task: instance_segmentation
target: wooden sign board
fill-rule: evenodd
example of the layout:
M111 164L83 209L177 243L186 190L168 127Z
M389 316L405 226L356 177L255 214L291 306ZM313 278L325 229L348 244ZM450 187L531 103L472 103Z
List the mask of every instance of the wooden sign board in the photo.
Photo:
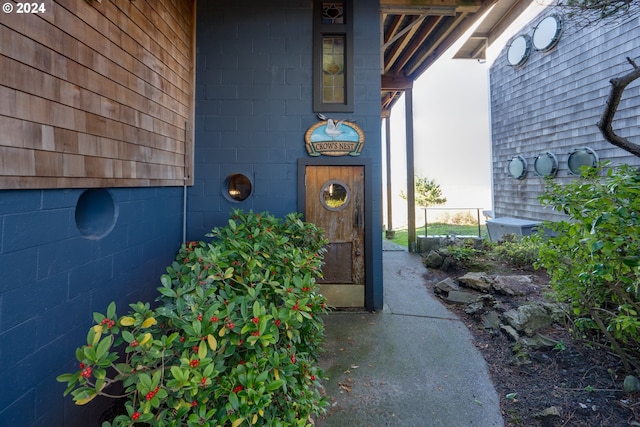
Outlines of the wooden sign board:
M328 119L317 123L309 128L305 134L305 143L307 151L310 156L319 156L323 155L328 156L359 156L364 146L364 133L355 123L341 120Z

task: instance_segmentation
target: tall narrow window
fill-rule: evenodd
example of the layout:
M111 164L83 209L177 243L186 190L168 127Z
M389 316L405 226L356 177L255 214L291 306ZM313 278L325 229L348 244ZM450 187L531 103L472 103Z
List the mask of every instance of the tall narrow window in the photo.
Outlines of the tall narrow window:
M334 1L314 0L314 40L313 53L314 57L313 94L313 108L315 112L353 112L353 94L354 90L353 69L353 51L352 8L350 0Z

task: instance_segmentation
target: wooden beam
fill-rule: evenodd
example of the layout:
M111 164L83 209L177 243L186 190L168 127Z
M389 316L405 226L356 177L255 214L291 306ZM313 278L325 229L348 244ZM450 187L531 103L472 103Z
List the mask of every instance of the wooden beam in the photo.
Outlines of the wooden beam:
M409 14L414 13L420 13L422 9L453 8L479 8L482 4L482 0L380 0L380 9L385 12Z
M405 77L387 75L383 75L381 79L381 89L384 91L402 91L413 88L413 80Z

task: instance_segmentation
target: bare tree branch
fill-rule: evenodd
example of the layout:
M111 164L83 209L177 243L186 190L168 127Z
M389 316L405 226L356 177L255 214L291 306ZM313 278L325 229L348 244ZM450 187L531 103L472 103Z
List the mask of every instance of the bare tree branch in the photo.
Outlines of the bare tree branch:
M597 125L605 139L612 144L629 152L640 158L640 145L633 143L626 138L617 135L613 129L612 123L624 91L627 85L640 77L640 69L632 59L628 57L626 58L634 70L623 76L611 79L610 82L612 86L605 108L600 120Z

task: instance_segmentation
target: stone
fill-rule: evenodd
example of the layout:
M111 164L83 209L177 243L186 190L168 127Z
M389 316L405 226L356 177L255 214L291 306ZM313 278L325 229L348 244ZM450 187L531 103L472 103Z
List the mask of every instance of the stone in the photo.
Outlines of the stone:
M460 291L450 291L445 298L446 301L457 304L469 304L473 303L477 301L477 296L471 293Z
M548 326L554 323L554 319L543 304L532 303L520 306L516 309L509 310L503 314L503 320L518 331L524 332L526 335L531 336L537 330Z
M640 380L636 377L632 375L629 375L625 377L623 384L623 390L626 392L635 392L640 391Z
M537 287L533 283L532 277L527 275L508 275L506 276L495 276L493 284L493 289L498 293L511 296L518 296L527 295L537 290Z
M464 310L464 312L470 315L474 315L478 313L484 309L484 303L479 301L478 302L474 302L468 305Z
M545 422L547 423L549 422L554 418L560 418L561 416L559 409L555 406L551 406L538 413L534 414L534 418L544 420L549 420Z
M558 343L557 341L545 336L540 334L536 334L535 336L531 337L524 337L519 342L528 348L536 350L541 349L550 349L555 347Z
M457 279L460 283L469 288L478 290L482 292L488 292L492 289L494 281L487 273L481 272L468 272L463 276Z
M440 270L445 271L445 272L450 270L450 269L453 264L453 258L449 256L445 257L442 264L440 268Z
M418 245L418 249L420 253L428 253L432 251L436 251L440 248L442 244L442 240L440 237L418 236L417 239Z
M500 324L500 329L506 333L506 334L511 340L516 342L519 341L520 337L517 331L512 327L508 325Z
M444 259L438 252L431 250L424 258L424 263L427 268L436 268L436 269L441 267L444 260Z
M451 291L459 291L460 289L459 285L452 279L448 277L446 278L435 285L434 292L447 294Z
M483 326L487 329L491 329L498 330L500 326L500 321L499 314L495 311L489 311L481 318Z

